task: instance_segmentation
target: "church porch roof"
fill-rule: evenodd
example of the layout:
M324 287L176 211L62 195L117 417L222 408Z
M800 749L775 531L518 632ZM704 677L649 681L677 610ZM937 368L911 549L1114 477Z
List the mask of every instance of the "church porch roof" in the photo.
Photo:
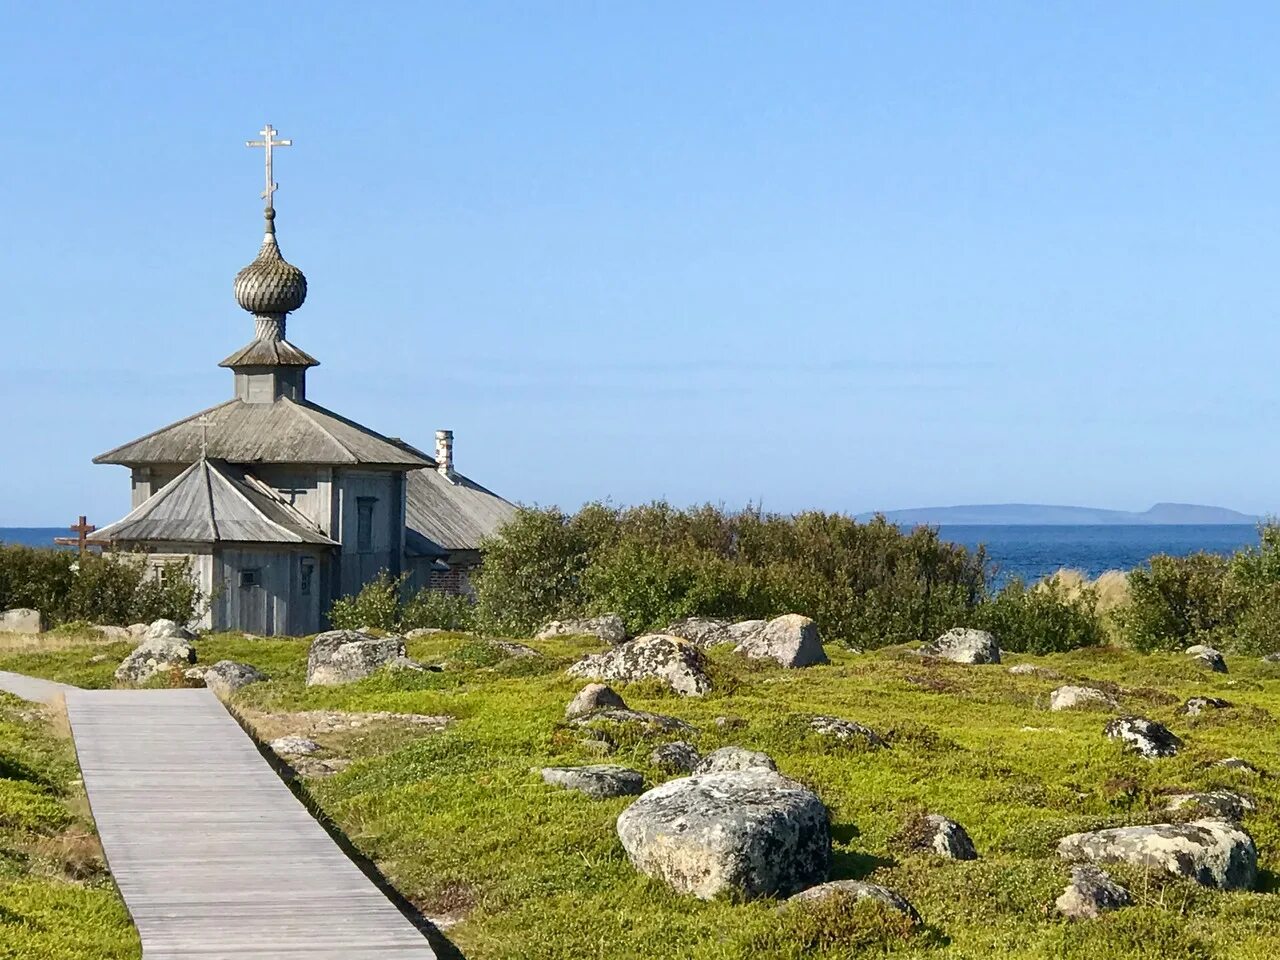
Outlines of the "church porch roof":
M500 496L460 474L444 475L434 468L413 470L406 475L406 520L408 549L420 555L432 555L431 548L445 552L477 550L484 539L492 535L517 512L517 507Z

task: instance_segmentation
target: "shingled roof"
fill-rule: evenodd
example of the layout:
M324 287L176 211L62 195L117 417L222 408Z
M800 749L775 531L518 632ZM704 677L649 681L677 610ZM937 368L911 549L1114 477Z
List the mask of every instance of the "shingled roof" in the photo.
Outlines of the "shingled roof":
M116 542L160 541L194 543L283 543L334 546L338 545L263 482L230 464L202 459L198 460L121 520L95 532L93 540Z
M406 511L407 545L412 552L427 556L463 550L477 550L483 539L493 534L517 513L517 507L500 496L459 474L447 476L432 468L415 470L406 475Z
M239 464L266 463L292 463L350 465L364 464L413 469L429 465L433 462L406 446L308 401L281 398L273 403L248 403L236 399L205 410L96 457L93 462L129 465L192 463L202 457L202 429L199 420L207 415L207 457Z

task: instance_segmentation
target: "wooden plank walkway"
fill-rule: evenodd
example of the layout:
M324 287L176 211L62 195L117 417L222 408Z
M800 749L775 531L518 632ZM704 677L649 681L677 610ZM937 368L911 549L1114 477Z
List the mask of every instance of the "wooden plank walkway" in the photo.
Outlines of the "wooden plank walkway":
M112 873L139 931L145 960L434 960L437 956L420 931L341 850L296 798L217 699L206 690L63 690L86 789ZM47 693L39 684L20 684L0 676L0 685Z
M0 689L29 701L51 703L57 701L68 692L79 689L69 685L6 671L0 671Z

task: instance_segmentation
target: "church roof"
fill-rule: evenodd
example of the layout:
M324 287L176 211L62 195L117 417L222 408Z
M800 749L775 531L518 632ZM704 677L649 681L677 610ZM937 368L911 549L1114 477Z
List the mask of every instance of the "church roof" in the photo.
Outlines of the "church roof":
M95 532L94 539L116 542L273 543L336 545L291 505L279 497L271 487L232 465L202 458L193 463L173 480L119 521Z
M207 432L207 456L237 464L268 463L292 463L346 465L364 464L413 469L429 465L431 461L403 445L311 402L281 398L272 403L248 403L235 399L208 409L96 457L93 462L130 465L187 463L201 459L203 442L202 431ZM199 421L206 416L209 422L203 426Z
M441 552L478 549L482 540L492 535L517 512L517 507L500 496L459 474L447 477L433 468L410 471L406 476L406 511L407 545L411 552L427 556L437 555Z
M295 366L310 367L318 365L318 361L301 349L284 339L277 340L256 338L220 362L219 366L232 368L242 366Z

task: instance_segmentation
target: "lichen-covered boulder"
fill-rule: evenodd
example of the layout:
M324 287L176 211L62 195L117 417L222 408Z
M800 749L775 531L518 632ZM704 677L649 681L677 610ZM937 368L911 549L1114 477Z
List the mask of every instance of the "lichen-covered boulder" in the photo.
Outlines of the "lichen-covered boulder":
M721 619L694 616L681 619L670 624L665 633L683 639L700 647L709 647L728 642L731 638L728 632L729 623Z
M251 665L229 660L223 660L217 662L203 672L202 678L206 687L220 697L227 697L246 686L253 683L265 681L267 676Z
M158 619L147 626L143 636L143 640L171 639L190 640L194 639L194 634L183 626L170 619Z
M798 906L817 903L833 897L843 896L856 900L873 900L909 917L914 924L919 924L921 919L915 908L905 897L886 887L868 882L847 879L826 882L807 888L786 899L778 909L784 911L793 909Z
M306 685L311 686L328 686L345 684L365 678L397 661L407 658L403 639L397 636L375 637L359 631L337 630L319 634L312 643L308 655Z
M606 684L594 682L585 686L566 707L565 718L570 719L587 715L602 709L628 709L622 697Z
M787 668L798 668L830 662L821 644L816 623L810 618L790 613L768 622L764 629L743 640L736 646L735 651L753 659L770 659Z
M701 760L698 750L691 744L681 739L660 745L654 749L650 756L650 763L661 770L669 772L687 773L692 772Z
M597 617L559 620L552 621L544 625L535 635L535 639L546 639L564 636L594 636L611 644L619 644L624 642L627 636L625 624L618 614L609 613Z
M701 696L710 690L711 684L703 655L695 645L674 636L652 634L624 643L602 653L589 655L570 667L568 675L606 681L633 682L646 679L656 679L665 683L678 693L685 696Z
M769 770L754 769L692 776L668 782L645 793L618 817L617 832L630 860L639 871L664 882L677 891L707 900L727 892L747 898L788 895L825 880L832 860L829 813L816 794L800 784Z
M1246 813L1250 813L1256 810L1256 805L1250 798L1234 791L1222 790L1212 790L1173 795L1168 798L1164 809L1171 812L1180 811L1194 811L1201 816L1220 818L1236 822L1242 820Z
M884 740L871 729L857 722L831 716L820 715L809 718L808 726L815 734L844 743L856 742L872 748L879 748L887 746Z
M1228 669L1225 659L1221 652L1209 646L1198 644L1186 648L1185 652L1197 665L1214 672L1227 673Z
M43 619L39 611L31 608L12 608L0 611L0 632L7 632L23 634L40 634L43 629Z
M1134 902L1127 889L1114 882L1105 871L1093 864L1079 864L1072 867L1071 880L1054 904L1061 915L1072 920L1095 919L1103 913L1130 905Z
M1158 869L1174 876L1190 879L1203 885L1227 890L1252 888L1257 878L1257 850L1250 835L1239 827L1222 819L1205 819L1182 824L1160 824L1117 828L1074 834L1061 839L1057 848L1059 856L1067 860L1099 863L1122 862L1149 869Z
M1001 652L997 642L993 635L986 631L967 628L953 628L945 633L932 643L921 648L919 652L924 655L963 664L999 664L1001 659Z
M613 725L633 727L646 734L676 733L696 733L694 726L678 718L655 713L624 708L603 707L575 718L569 722L576 726L598 728Z
M1067 685L1055 689L1050 695L1049 707L1051 711L1058 711L1074 709L1114 709L1118 707L1116 700L1104 691L1089 687Z
M1115 718L1105 726L1104 733L1108 738L1120 740L1129 751L1135 752L1146 758L1157 758L1175 756L1182 743L1180 739L1160 723L1136 716Z
M188 640L174 637L145 638L121 663L114 674L116 680L125 683L144 683L158 674L176 668L185 669L197 659L196 651Z
M540 772L543 780L548 784L583 793L594 799L605 799L619 796L640 794L643 789L643 775L639 772L619 765L604 764L578 767L543 767Z
M306 756L321 750L320 744L309 738L298 735L288 735L273 740L268 743L269 748L279 756L288 757Z
M1203 696L1190 697L1179 710L1181 714L1189 716L1197 716L1209 710L1229 709L1232 705L1230 702L1219 698Z
M966 830L959 823L937 814L927 814L922 818L921 835L918 840L918 845L941 857L965 861L977 859L978 855L975 847Z
M692 771L696 774L717 773L752 769L761 769L777 771L777 766L774 760L766 753L748 750L737 746L728 746L716 750L704 757Z
M1058 671L1038 665L1024 662L1008 667L1008 673L1012 675L1019 676L1031 675L1040 676L1048 679L1058 678L1062 676Z

